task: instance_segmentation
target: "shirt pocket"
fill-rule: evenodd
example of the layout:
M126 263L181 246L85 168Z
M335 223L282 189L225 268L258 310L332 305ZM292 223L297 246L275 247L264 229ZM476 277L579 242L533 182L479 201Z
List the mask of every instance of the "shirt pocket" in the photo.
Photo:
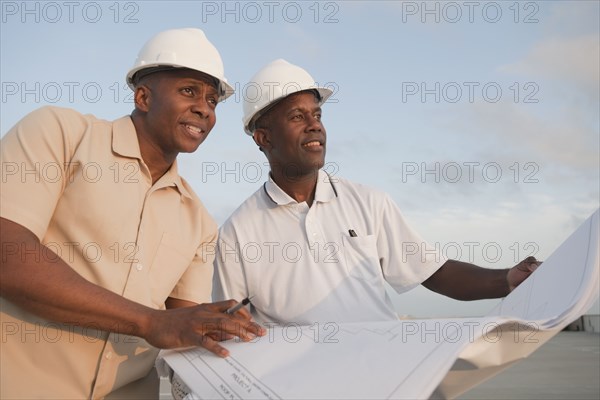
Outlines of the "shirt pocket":
M376 238L373 234L366 236L355 237L343 236L344 254L348 275L354 278L370 281L378 281L382 279L382 275L381 270L376 243Z
M152 300L155 305L160 307L164 306L164 302L171 293L192 261L195 253L186 247L171 234L165 232L162 236L160 243L152 260L150 270L150 283L153 290L151 294Z

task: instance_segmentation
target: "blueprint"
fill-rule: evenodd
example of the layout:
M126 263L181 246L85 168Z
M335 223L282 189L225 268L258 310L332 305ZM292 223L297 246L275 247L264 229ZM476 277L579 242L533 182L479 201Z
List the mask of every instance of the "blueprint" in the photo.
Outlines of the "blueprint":
M171 367L199 398L222 399L360 399L368 398L387 399L428 398L438 388L437 396L445 397L440 385L451 369L459 367L459 379L454 382L453 393L461 393L461 388L473 385L476 380L468 378L470 371L487 368L492 371L528 355L589 308L598 297L599 288L598 221L600 211L596 211L522 284L503 300L485 317L467 318L406 320L383 322L341 323L322 323L304 326L292 324L271 326L267 335L249 343L230 341L224 343L231 355L226 358L220 358L201 348L163 351L159 361ZM486 374L478 373L477 379L482 380Z

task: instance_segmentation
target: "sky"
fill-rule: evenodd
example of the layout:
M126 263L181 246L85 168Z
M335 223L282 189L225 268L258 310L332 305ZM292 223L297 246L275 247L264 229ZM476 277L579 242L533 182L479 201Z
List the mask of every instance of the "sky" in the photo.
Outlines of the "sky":
M530 254L544 261L599 205L600 65L599 1L270 1L95 1L1 1L0 96L0 131L3 135L28 112L45 105L68 107L109 120L129 114L134 106L124 78L145 41L165 28L200 27L222 55L226 77L237 93L217 107L217 124L196 153L179 155L180 174L189 182L219 225L268 178L268 167L264 156L242 129L242 101L253 73L276 58L283 58L306 69L317 82L335 91L323 108L323 121L328 133L326 172L389 192L415 230L448 257L492 268L509 268ZM420 287L406 294L390 294L400 314L422 317L484 316L499 301L456 302ZM589 313L599 313L597 303Z

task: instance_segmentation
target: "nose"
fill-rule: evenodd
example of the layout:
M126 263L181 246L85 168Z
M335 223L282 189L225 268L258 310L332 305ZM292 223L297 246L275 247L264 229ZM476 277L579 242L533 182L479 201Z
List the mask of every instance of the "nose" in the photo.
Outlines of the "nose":
M192 106L191 111L199 116L204 119L208 118L215 113L214 109L207 99L203 97L199 97Z
M323 125L320 119L312 115L309 115L307 121L307 129L308 131L319 132L323 129Z

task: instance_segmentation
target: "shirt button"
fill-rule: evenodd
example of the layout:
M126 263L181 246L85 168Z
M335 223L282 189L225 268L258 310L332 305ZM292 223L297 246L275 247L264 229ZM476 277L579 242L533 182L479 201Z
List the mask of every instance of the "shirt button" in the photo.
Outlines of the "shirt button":
M110 360L111 358L112 360L113 353L109 351L105 356L105 358Z
M137 263L136 265L136 269L139 271L141 271L143 269L143 265L141 263Z

